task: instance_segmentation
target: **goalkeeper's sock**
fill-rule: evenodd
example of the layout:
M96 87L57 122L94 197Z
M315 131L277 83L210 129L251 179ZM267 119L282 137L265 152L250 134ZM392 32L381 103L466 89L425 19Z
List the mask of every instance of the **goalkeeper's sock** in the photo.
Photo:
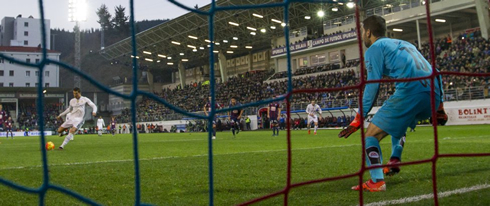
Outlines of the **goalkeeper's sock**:
M276 125L275 129L276 127L276 135L279 135L279 129Z
M371 136L365 139L366 145L366 156L367 154L366 160L367 166L383 165L382 164L382 155L380 147L379 142L375 137ZM384 180L384 176L382 168L377 168L375 169L371 169L370 172L372 181L376 183L376 182Z
M233 125L232 130L233 135L235 135L235 127Z
M318 126L316 125L315 124L314 131L316 134L317 130Z
M71 139L73 136L72 132L71 134L70 132L65 138L61 146L59 147L64 148L65 145L68 144L68 143Z
M401 156L403 149L405 141L405 136L406 138L405 134L404 136L400 138L396 138L392 136L392 151L391 158L389 159L396 158L401 161Z
M216 136L216 128L213 128L213 136Z
M275 129L276 131L275 127L272 127L273 135L275 135L276 134Z

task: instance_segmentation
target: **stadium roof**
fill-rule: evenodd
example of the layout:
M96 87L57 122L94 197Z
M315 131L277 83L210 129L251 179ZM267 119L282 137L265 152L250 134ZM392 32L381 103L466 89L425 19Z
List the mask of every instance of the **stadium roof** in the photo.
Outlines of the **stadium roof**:
M162 63L167 62L164 57L172 56L172 61L188 59L190 63L198 64L207 62L209 49L207 48L208 30L208 20L207 16L191 12L177 18L137 34L137 48L141 63L146 58L155 62L160 59ZM215 50L226 53L227 58L246 55L251 51L258 51L271 48L271 39L285 35L281 25L283 21L284 12L282 7L260 9L220 11L215 16L215 44ZM314 28L322 32L322 21L333 18L352 14L354 10L347 8L346 4L332 3L292 3L289 8L290 30L298 29L302 27ZM127 38L100 51L101 55L110 60L124 60L130 61L131 51L131 38ZM282 0L219 0L216 5L221 6L268 4L282 2ZM321 18L316 15L319 10L325 11L325 16ZM210 4L198 9L204 11L209 10ZM339 8L337 12L332 11L333 7ZM311 16L308 21L305 16ZM232 54L225 52L233 50ZM257 35L250 35L254 31ZM236 48L229 47L232 45L237 46ZM260 31L265 28L265 33ZM193 52L194 46L197 51ZM372 0L365 3L376 1Z
M183 59L188 60L184 65L188 68L208 64L209 57L208 22L207 16L190 12L179 17L151 28L136 35L139 62L152 61L158 63L158 68L176 68L177 62ZM224 53L228 59L271 48L271 39L284 36L284 31L282 25L284 12L282 7L273 7L260 9L219 11L215 16L215 45L215 50ZM291 32L306 26L310 34L311 29L323 33L323 21L354 14L354 10L347 7L348 0L338 0L331 3L291 3L289 10L289 27ZM131 62L131 38L127 38L100 51L101 55L107 59L127 63ZM268 4L282 2L282 0L220 0L216 2L217 6L228 6L245 5ZM363 10L382 6L406 4L406 0L360 0ZM210 8L210 4L198 9L207 12ZM321 10L325 11L325 16L318 17L317 12ZM166 62L172 62L174 66L167 66ZM254 31L257 35L250 35ZM338 8L337 12L331 9ZM265 33L260 32L265 28ZM311 17L306 20L306 16ZM171 59L167 59L170 55Z

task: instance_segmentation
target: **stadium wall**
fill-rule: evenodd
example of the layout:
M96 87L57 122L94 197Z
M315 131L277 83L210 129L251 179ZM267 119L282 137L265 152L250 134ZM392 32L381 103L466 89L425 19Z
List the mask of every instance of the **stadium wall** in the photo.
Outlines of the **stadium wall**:
M457 101L445 102L444 104L446 112L448 115L448 121L446 125L467 125L490 124L490 99L485 99L483 100ZM143 122L139 122L136 124L152 124L160 126L169 131L172 126L177 125L179 129L184 128L190 120L174 120L172 121L163 121ZM324 111L322 114L323 117L354 116L356 115L357 108L347 108L347 109ZM251 130L258 130L258 121L256 115L249 115L251 122ZM291 114L292 118L299 118L297 117L305 118L308 116L306 112L298 112ZM372 116L378 111L380 107L374 107L368 115ZM127 123L117 124L116 128L125 125L129 128L129 124ZM369 122L366 122L365 126L368 126ZM145 132L148 130L145 126ZM129 133L128 131L124 133Z

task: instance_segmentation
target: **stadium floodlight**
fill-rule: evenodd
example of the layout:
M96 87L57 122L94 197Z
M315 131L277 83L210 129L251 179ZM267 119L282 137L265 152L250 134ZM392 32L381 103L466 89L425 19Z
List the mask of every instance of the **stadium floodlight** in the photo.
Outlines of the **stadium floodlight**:
M252 32L249 34L253 35L256 35L256 32Z
M197 52L197 49L195 48L191 51L196 52Z
M215 50L214 49L213 53L219 53L219 51Z
M223 43L228 43L228 40L223 40Z
M393 31L398 32L403 32L403 29L395 28L394 27Z
M217 42L214 44L219 46L220 44L221 43Z
M184 56L184 53L180 53L180 56Z
M338 5L343 5L343 2L338 2Z
M151 55L152 53L147 51L143 51L143 53Z
M263 27L260 31L263 33L267 32L266 31L265 27L264 29Z
M162 58L166 58L166 56L161 54L158 54L157 56Z
M162 61L160 60L158 60L155 62L159 63Z
M230 48L237 48L239 46L235 45L230 45Z
M202 47L199 47L200 50L204 50L206 48Z
M197 47L192 45L187 45L187 47L195 49Z
M305 16L304 18L308 20L311 19L311 16Z
M253 15L254 17L263 18L263 16L255 13L253 13Z
M250 46L245 46L246 49L252 49L254 47Z
M349 2L345 5L349 8L352 8L356 5L352 2Z
M173 65L173 62L168 62L167 65Z
M207 39L205 39L205 42L210 43L211 43L211 41Z
M145 58L145 61L153 62L153 59Z
M188 59L181 59L182 62L188 62Z
M435 19L436 22L444 23L447 21L444 19Z
M281 23L281 26L284 27L286 26L286 23Z
M229 24L235 26L239 26L239 24L234 22L228 22Z
M281 23L283 22L275 19L271 19L271 21L275 22L280 24Z
M72 22L82 22L87 20L87 0L69 0L68 4L69 10L68 9L69 21Z
M43 90L43 94L46 94L47 92L47 90Z
M332 10L332 11L337 12L338 10L338 8L337 7L333 7Z
M177 45L181 45L181 43L180 42L172 41L171 42L171 43Z
M271 29L276 29L276 26L270 26Z
M252 27L248 27L246 28L252 31L256 31L257 29Z
M190 35L187 36L192 39L196 39L197 41L198 37Z
M238 37L233 37L233 40L238 40Z
M171 60L173 58L169 56L169 57L166 58L169 60Z
M235 53L232 51L227 51L227 53L231 54Z
M319 17L323 17L325 14L326 13L322 10L321 10L317 12L317 14ZM306 17L305 18L306 20Z

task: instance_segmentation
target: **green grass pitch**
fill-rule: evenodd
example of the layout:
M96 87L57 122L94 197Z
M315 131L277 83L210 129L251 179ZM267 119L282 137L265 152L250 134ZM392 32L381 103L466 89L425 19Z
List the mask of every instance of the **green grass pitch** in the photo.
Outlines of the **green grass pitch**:
M134 171L132 141L130 134L113 136L79 135L65 147L64 151L48 151L48 157L51 182L73 190L104 205L134 205ZM207 133L171 134L139 134L139 141L142 202L158 205L208 205L208 176ZM271 137L272 131L241 131L234 140L230 132L218 132L217 139L213 141L214 151L215 205L233 205L280 190L285 187L287 158L286 145L286 131L281 131L280 137ZM360 166L361 149L359 132L347 139L337 139L338 130L319 130L317 136L309 135L304 131L292 131L292 182L295 183L356 172ZM29 187L39 187L42 183L42 173L39 141L38 137L19 137L13 140L2 137L0 141L0 176L4 178ZM473 158L459 158L439 159L437 163L438 191L443 192L480 185L490 184L490 157L477 157ZM401 167L401 172L396 176L386 178L387 191L382 193L364 193L365 203L393 200L432 193L431 163ZM349 189L359 181L356 177L341 180L304 186L292 189L289 197L290 205L358 205L358 193ZM439 128L440 153L490 153L490 125L476 125L474 126L447 126ZM414 132L409 132L403 155L403 162L429 158L434 155L433 131L431 127L420 127ZM441 205L490 205L490 188L475 191L453 195L440 199ZM38 205L38 196L17 191L4 185L0 185L0 205ZM46 205L84 205L77 200L55 191L48 191L46 198ZM384 162L388 161L391 151L391 139L388 137L381 142ZM255 205L282 205L283 195L259 203ZM433 199L407 203L411 205L433 205ZM46 140L54 142L57 148L62 142L64 138L49 136ZM368 172L363 177L368 180Z

